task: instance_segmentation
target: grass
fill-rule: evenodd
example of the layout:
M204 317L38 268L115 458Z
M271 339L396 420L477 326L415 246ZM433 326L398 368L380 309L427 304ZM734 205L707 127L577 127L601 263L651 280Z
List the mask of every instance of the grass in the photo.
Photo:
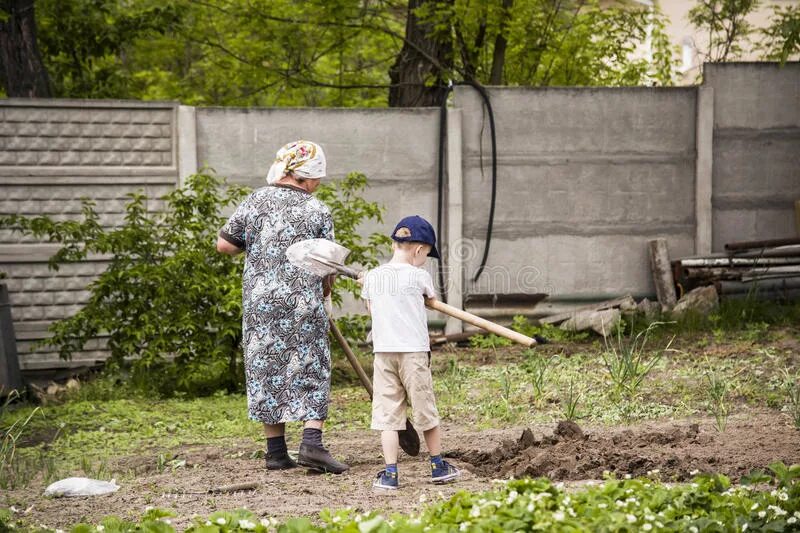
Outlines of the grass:
M542 346L530 352L516 346L442 350L433 353L433 373L439 410L445 424L459 424L483 429L556 422L568 413L583 423L614 424L709 413L709 366L726 386L725 407L733 412L743 407L782 409L796 418L800 403L797 392L799 330L795 328L769 326L765 332L754 337L748 325L720 336L715 330L680 334L673 345L675 350L655 357L681 324L663 327L672 330L663 335L654 334L647 347L638 347L646 373L637 373L637 395L622 401L603 357L607 348L598 340ZM14 434L14 454L5 453L3 466L12 471L22 487L36 475L48 480L60 475L77 473L105 479L136 474L120 470L114 459L130 455L151 456L154 465L167 469L181 447L251 443L254 452L264 447L261 426L247 419L246 398L240 394L217 394L206 398L153 400L100 378L74 391L65 403L40 407L22 406L0 412L0 430L6 435ZM348 374L342 358L333 364L340 375L332 392L327 429L333 432L348 430L368 431L371 405L363 389ZM287 432L291 441L300 433L299 424L290 424ZM370 355L360 354L369 373Z

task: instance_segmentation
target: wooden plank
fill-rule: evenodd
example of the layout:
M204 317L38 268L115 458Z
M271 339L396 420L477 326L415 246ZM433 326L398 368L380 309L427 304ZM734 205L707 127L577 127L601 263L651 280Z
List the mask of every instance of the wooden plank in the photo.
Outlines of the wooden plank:
M539 323L544 324L553 324L562 322L574 316L578 313L586 311L598 311L621 306L624 303L629 301L633 302L633 298L629 295L594 304L578 307L571 311L552 315L539 319Z
M653 279L656 290L658 300L662 307L662 311L669 311L675 306L677 302L673 275L670 263L666 239L656 239L648 242L648 249Z

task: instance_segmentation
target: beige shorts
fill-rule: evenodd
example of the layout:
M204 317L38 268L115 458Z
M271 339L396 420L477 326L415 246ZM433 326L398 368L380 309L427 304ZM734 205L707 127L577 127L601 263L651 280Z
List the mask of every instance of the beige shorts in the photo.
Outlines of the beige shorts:
M440 421L434 395L429 352L380 352L374 354L372 418L371 430L401 430L406 428L407 406L412 408L412 418L415 428L420 431L426 431L439 425Z

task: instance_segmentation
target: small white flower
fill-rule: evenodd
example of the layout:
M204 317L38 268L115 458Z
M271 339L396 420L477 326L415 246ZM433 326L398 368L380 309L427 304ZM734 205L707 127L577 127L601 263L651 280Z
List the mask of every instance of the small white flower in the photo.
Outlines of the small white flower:
M759 504L754 502L750 509L751 511L756 510L759 506Z
M466 521L468 522L462 522L459 527L459 530L462 531L467 531L468 527L469 529L470 522Z
M748 523L744 523L742 527L742 532L746 531L747 530L749 525Z
M427 500L427 495L424 493L422 493L419 498L419 502L421 503L425 503Z
M262 518L260 521L260 524L265 527L269 527L270 525L270 520L266 518Z
M256 525L256 524L249 520L245 519L241 519L240 521L239 519L239 527L243 529L250 530L255 529Z
M517 499L518 495L517 491L513 490L509 493L507 500L507 504L511 504Z
M691 488L696 489L700 486L696 483L692 483L690 484Z
M160 520L164 523L168 525L171 525L172 523L170 519L165 517L162 517Z
M624 502L620 500L616 500L615 503L616 506L619 507L624 507L625 505L625 503Z
M576 513L573 508L571 508L571 507L567 509L568 514L573 517L575 517L577 516Z
M559 522L564 520L565 516L564 512L560 511L557 511L553 513L553 518L555 521L559 521Z
M690 477L691 476L695 476L699 474L700 472L700 471L696 469L689 472Z
M770 505L769 507L768 505L768 510L770 510L777 516L782 516L787 514L787 511L779 507L774 505Z
M355 516L354 520L356 523L360 523L362 520L362 516L360 515L356 515L356 518Z
M656 527L661 528L665 527L664 526L663 523L662 523L658 521L655 522Z
M607 508L607 504L605 503L599 503L598 506L598 508L605 509Z
M624 478L627 480L631 479L631 474L625 474Z
M210 526L213 524L208 520L206 520L205 523L206 526Z
M758 514L759 518L764 518L766 515L766 511L762 511L764 510L760 511L759 512Z
M798 519L794 516L792 516L788 518L787 521L788 524L792 524L796 523Z
M534 510L534 505L532 502L528 504L526 508L527 512L532 513Z
M565 496L563 500L563 504L566 506L569 506L571 502L571 500L569 496Z
M64 533L64 531L60 529L56 529L55 532L56 533Z
M635 515L629 514L626 515L626 520L630 523L635 523L637 519Z
M782 501L787 501L789 498L788 494L784 491L780 491L778 494L778 499Z
M473 506L469 513L470 517L475 518L476 518L480 517L481 511L479 507L475 506Z
M800 511L795 511L793 514L793 516L798 517L796 518L800 519Z
M691 526L689 529L690 533L698 533L698 528L695 526Z
M644 523L641 530L648 531L652 530L653 526L649 523Z
M337 523L341 521L341 517L337 515L338 516L334 516L332 520L333 523Z
M227 522L225 518L223 517L217 518L215 522L219 525L225 525Z
M645 520L649 521L653 521L655 520L655 516L651 515L646 515L645 518Z
M20 512L13 506L10 506L12 507L9 507L9 509L12 513L16 513Z
M102 524L100 524L96 526L96 531L101 532L103 532L105 528L104 527Z

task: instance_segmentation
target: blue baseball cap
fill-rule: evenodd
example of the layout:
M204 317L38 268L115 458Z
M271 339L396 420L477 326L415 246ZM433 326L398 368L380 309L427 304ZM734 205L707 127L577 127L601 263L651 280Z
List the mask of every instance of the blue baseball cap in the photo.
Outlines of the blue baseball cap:
M417 242L430 245L432 248L427 256L440 259L439 253L436 247L436 239L435 230L427 220L417 215L403 218L397 225L392 233L391 237L394 241L401 242Z

